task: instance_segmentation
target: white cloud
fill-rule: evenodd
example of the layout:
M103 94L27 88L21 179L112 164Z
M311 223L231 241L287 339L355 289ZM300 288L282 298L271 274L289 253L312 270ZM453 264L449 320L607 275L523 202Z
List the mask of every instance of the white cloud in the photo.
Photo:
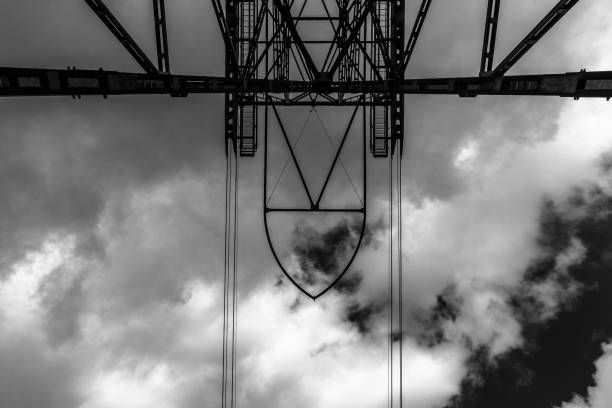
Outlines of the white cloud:
M135 408L170 408L175 406L176 391L172 374L168 371L167 367L162 364L154 367L142 367L135 370L124 370L120 369L99 373L94 381L84 393L87 401L78 408L114 408L120 406Z
M387 403L387 375L386 334L383 322L379 322L371 335L364 338L349 323L338 320L343 303L342 299L333 294L314 302L307 301L293 312L289 312L289 307L295 298L289 292L277 290L264 290L254 295L242 305L240 332L241 339L246 343L238 353L244 353L242 371L245 380L244 401L259 401L267 393L273 400L272 406L280 406L289 402L298 406L334 407L338 406L373 407L384 407ZM463 363L465 356L462 349L453 347L443 347L432 349L422 348L407 337L404 341L404 389L405 403L411 406L424 408L443 403L458 391L463 372ZM259 373L255 377L248 373Z
M488 345L490 356L496 356L510 349L521 346L522 342L520 325L516 320L511 309L503 295L489 290L480 291L469 284L469 291L458 289L464 299L460 308L458 318L453 321L447 321L444 328L445 334L449 340L461 344L464 338L469 339L469 346Z
M609 408L612 404L612 344L603 345L603 355L595 363L596 371L594 376L595 386L588 389L588 397L585 399L577 396L570 402L563 403L560 408Z
M468 140L459 150L456 155L454 161L454 165L460 170L474 170L474 163L478 156L478 144L472 140Z
M20 189L1 190L16 203L43 203L39 207L13 206L23 212L9 212L6 243L24 238L12 230L26 230L47 243L15 266L0 288L0 405L68 407L96 408L133 407L215 407L220 386L221 296L222 176L210 164L211 174L180 172L184 159L190 169L222 152L222 138L213 138L215 127L201 130L221 110L219 99L208 99L203 120L201 103L187 109L178 99L138 111L133 100L115 98L111 107L88 101L47 112L49 102L31 101L39 115L31 120L30 105L19 105L15 129L22 128L27 115L29 132L9 130L1 136L10 158L19 157L22 142L29 154L12 177L22 176L20 187L40 187L32 183L29 166L42 169L56 193L39 196ZM461 301L456 321L444 323L447 343L427 349L405 335L404 402L414 408L439 407L459 391L469 351L465 339L476 345L488 345L493 356L521 346L521 329L508 306L507 291L517 286L527 264L537 253L534 247L541 197L562 198L573 185L595 180L604 184L595 165L598 155L612 147L610 106L602 101L554 102L514 100L518 107L510 114L491 97L472 101L437 102L421 120L432 126L419 128L419 109L427 104L412 106L411 132L407 137L407 164L410 192L425 191L415 202L405 202L404 215L406 304L408 313L429 309L444 288L454 286ZM238 361L240 406L332 408L351 407L375 408L386 406L387 374L385 322L378 319L366 337L342 319L345 303L334 295L293 308L296 290L271 287L278 270L270 268L269 253L261 236L259 191L251 187L261 174L257 164L245 164L243 194L249 204L242 209ZM82 288L85 299L74 315L82 335L61 345L45 338L45 320L51 320L40 292L41 283L61 265L71 273L82 273L67 266L79 262L72 238L49 238L46 233L73 224L77 207L85 220L75 233L95 232L108 244L103 257L85 265ZM601 1L573 25L585 47L567 41L567 55L580 51L580 61L604 54L612 36L602 33L610 16L608 1ZM378 249L366 248L357 260L364 273L364 287L356 297L363 301L384 296L386 285L384 266L385 243ZM564 407L604 408L611 404L612 362L609 348L597 363L596 386L590 390L588 402L577 400ZM448 70L447 55L461 57L461 70L472 73L473 58L464 52L468 40L458 47L444 37L457 34L456 24L441 24L446 32L434 39L435 58L422 61ZM559 272L581 261L585 249L577 239L556 259ZM561 289L551 280L534 289L554 313ZM70 188L74 185L109 194L91 198L99 208ZM49 295L70 296L71 275ZM445 166L453 169L438 189L431 186L440 180L431 176ZM195 22L200 14L191 12L194 26L217 33L214 25ZM372 197L374 213L384 213L384 198ZM603 57L588 68L610 68L612 58ZM481 38L481 26L473 25L466 37ZM67 39L78 32L58 23ZM191 56L202 44L178 51ZM446 12L441 20L454 21L458 15ZM205 37L184 29L180 36ZM73 163L53 175L59 163ZM523 12L546 7L534 3ZM14 147L5 134L16 134ZM483 115L489 103L498 107ZM533 49L537 58L548 51ZM33 48L21 45L20 54ZM198 119L188 123L186 113ZM62 151L59 141L71 147ZM182 1L183 13L190 11Z
M11 275L4 282L0 280L0 332L15 334L22 334L28 331L36 332L40 330L41 318L41 310L38 295L39 287L44 278L64 263L69 261L69 257L74 247L74 242L70 238L50 237L38 251L31 251L26 258L13 266ZM1 336L0 342L5 339L9 336Z

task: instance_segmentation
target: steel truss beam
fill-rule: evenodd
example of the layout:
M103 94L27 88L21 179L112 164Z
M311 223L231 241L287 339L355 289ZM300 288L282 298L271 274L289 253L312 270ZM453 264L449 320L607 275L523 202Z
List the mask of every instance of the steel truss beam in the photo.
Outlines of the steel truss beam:
M262 2L257 17L256 24L253 37L252 42L250 42L249 50L246 63L243 69L243 77L250 77L256 75L259 63L254 61L255 55L257 50L258 40L261 34L264 20L268 11L266 2Z
M553 8L536 26L508 55L495 69L492 74L497 76L505 74L519 59L529 51L531 47L535 44L573 7L581 0L560 0Z
M211 0L217 21L225 44L226 52L226 59L229 62L231 75L239 76L239 72L237 55L230 31L230 26L225 16L220 0Z
M170 65L168 44L165 9L165 0L153 0L154 17L158 63L158 68L159 72L170 73Z
M487 11L485 23L485 27L483 44L480 70L480 74L482 75L488 72L492 71L497 30L500 6L501 0L488 0Z
M238 12L235 0L225 0L225 9L226 15L224 15L220 0L212 0L219 26L220 26L226 47L225 58L225 77L235 79L241 77L240 68L240 62L237 48L238 24ZM228 141L231 141L235 152L237 149L237 140L239 115L238 98L237 93L225 93L225 133L226 141L225 145L227 150Z
M422 0L422 2L419 11L415 20L411 34L405 48L404 55L404 60L401 68L401 72L404 72L406 68L409 63L422 28L424 24L428 11L433 0Z
M393 64L390 58L391 53L389 49L389 45L382 30L381 25L381 20L375 8L372 12L372 29L373 31L372 36L375 38L372 41L375 45L381 49L382 58L386 66L390 68ZM369 65L373 68L374 73L379 75L378 68L373 63ZM359 41L360 45L366 44L369 42L367 41ZM369 54L364 50L364 55L366 56ZM385 72L390 70L389 69L385 69Z
M313 78L318 79L320 78L320 73L309 52L305 46L298 32L293 18L291 14L290 7L286 2L286 0L273 0L275 5L279 11L283 22L285 23L290 33L294 43L296 44L308 70L309 70Z
M348 52L351 46L357 39L360 33L362 27L375 5L375 0L366 0L361 13L359 16L349 29L350 34L340 49L335 59L328 72L326 73L328 78L332 78L335 72Z
M232 79L223 77L132 73L97 70L61 70L0 67L0 97L27 96L53 96L163 94L174 96L186 96L193 93L211 93L230 94L235 93L278 94L282 100L284 93L307 93L331 96L343 92L345 100L351 94L443 94L470 97L481 95L529 95L556 96L578 98L583 97L612 98L612 71L574 72L559 74L528 75L493 77L474 77L407 79L383 81L355 81L347 83L332 81L280 81L261 79ZM344 105L339 99L337 105Z
M159 71L144 52L107 7L102 0L84 0L87 5L93 10L100 19L127 50L141 67L148 73L156 73Z

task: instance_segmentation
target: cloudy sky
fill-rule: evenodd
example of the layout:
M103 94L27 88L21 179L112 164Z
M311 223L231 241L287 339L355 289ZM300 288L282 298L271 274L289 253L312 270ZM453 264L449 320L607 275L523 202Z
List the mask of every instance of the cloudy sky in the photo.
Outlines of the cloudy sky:
M0 320L0 407L83 408L179 408L216 407L220 405L225 164L222 126L223 96L198 95L185 98L151 97L0 99ZM403 169L404 355L404 399L410 408L478 408L482 407L603 408L612 405L612 107L603 100L568 101L559 98L407 96ZM313 303L283 278L265 242L262 215L262 154L241 161L238 276L237 398L239 407L380 408L387 406L388 281L387 161L368 161L368 238L340 287ZM1 66L135 70L139 69L81 0L21 0L2 7L0 32ZM508 74L612 69L612 13L607 0L583 0ZM435 0L407 76L474 75L478 69L486 0ZM180 0L167 3L172 66L175 73L223 74L222 44L209 1ZM511 0L502 4L497 56L506 54L556 1ZM344 254L342 247L326 252L320 243L354 233L352 224L333 223L328 230L311 230L298 222L289 232L287 253L306 263ZM151 57L154 50L150 1L106 1ZM342 157L349 172L362 164L353 154ZM413 0L407 6L409 25L419 4ZM312 138L322 131L312 124Z

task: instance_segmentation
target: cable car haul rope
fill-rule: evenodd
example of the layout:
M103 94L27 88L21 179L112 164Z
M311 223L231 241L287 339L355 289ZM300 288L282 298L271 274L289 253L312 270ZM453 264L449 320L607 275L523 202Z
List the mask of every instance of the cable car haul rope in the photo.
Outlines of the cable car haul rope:
M265 230L270 248L279 266L286 276L302 293L315 300L330 290L348 271L355 257L364 234L366 222L367 194L366 184L367 166L367 154L366 132L362 133L361 147L363 162L363 186L360 197L361 208L325 208L318 205L325 192L325 186L316 201L312 197L302 176L302 187L306 190L311 205L303 208L279 208L270 206L270 201L287 166L288 160L292 160L299 172L299 163L296 156L291 149L296 147L303 132L303 128L292 146L288 136L281 123L280 128L290 153L290 158L285 161L281 169L281 174L276 181L271 195L268 195L267 182L268 175L269 147L268 131L265 135L264 146L264 179L263 210ZM286 213L295 214L304 213L324 214L328 212L359 214L361 218L359 237L348 262L332 282L316 293L312 293L287 271L272 242L268 220L269 213ZM401 408L403 404L403 290L402 227L402 158L400 154L388 156L388 220L389 226L388 269L388 400L390 408L397 402ZM234 408L236 403L237 382L236 375L237 303L237 288L238 212L238 189L239 155L229 147L226 160L225 251L223 289L224 287L222 374L222 408ZM337 163L359 108L355 107L342 140L335 153L334 160L327 174L326 185ZM269 121L268 112L272 110L276 119L281 120L278 111L274 108L266 110L265 121ZM362 112L364 122L366 117L366 110L364 106ZM356 185L351 180L354 190Z
M238 220L238 177L239 169L238 156L229 149L226 156L225 197L224 272L223 286L222 365L221 408L234 408L236 404L237 383L236 378L236 350L237 328L237 282Z
M569 98L612 98L612 70L587 72L571 66L565 73L539 73L531 75L506 75L532 48L579 4L580 0L558 0L506 56L495 63L495 48L501 0L486 0L486 18L481 58L474 62L475 71L471 76L408 78L406 72L417 44L433 0L421 0L411 31L406 29L406 1L360 0L339 0L329 9L323 0L319 11L310 1L276 0L210 0L225 47L225 75L213 76L202 73L191 75L170 72L170 54L164 0L153 0L157 64L147 54L103 0L83 0L83 7L89 8L139 66L142 72L120 72L112 69L0 67L0 98L61 96L79 99L83 96L166 95L176 98L201 93L224 94L224 136L227 142L223 293L222 408L233 408L237 405L236 350L237 329L238 235L238 157L253 157L258 150L258 118L265 109L263 214L266 236L274 257L287 278L313 300L329 291L347 272L361 244L366 225L366 140L369 134L369 149L372 157L389 159L389 345L389 407L397 400L402 408L403 359L402 192L401 157L403 147L405 111L404 95L455 95L463 98L484 95L513 96L559 96ZM289 273L273 244L268 223L271 215L280 213L297 214L347 214L361 218L355 244L350 247L348 260L333 278L314 290ZM292 146L277 107L309 107L323 125L316 107L325 106L355 108L341 141L336 147L323 127L335 157L320 192L315 198L309 190L294 150L302 134ZM271 110L290 154L281 171L280 180L288 164L293 161L308 199L308 205L293 208L271 206L270 199L279 185L277 181L269 198L267 187L269 148L268 131ZM340 157L360 108L363 116L363 183L360 195ZM325 207L320 203L338 161L343 168L360 202L360 207ZM316 39L305 37L312 32L330 34Z

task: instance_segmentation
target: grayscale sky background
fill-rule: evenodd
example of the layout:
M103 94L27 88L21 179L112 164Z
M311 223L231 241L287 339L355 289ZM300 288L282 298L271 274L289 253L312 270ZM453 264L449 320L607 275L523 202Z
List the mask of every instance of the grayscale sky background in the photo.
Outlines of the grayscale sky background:
M220 406L224 183L223 96L195 95L172 99L164 96L2 99L0 105L0 408L194 408ZM407 96L403 210L405 288L404 393L407 408L464 408L490 406L492 395L500 395L497 405L549 408L603 408L612 405L612 323L608 315L612 290L612 124L611 105L601 100L568 101L559 98ZM280 273L265 242L262 217L262 154L241 161L240 185L238 406L276 408L381 408L387 406L387 234L387 162L369 160L369 238L348 276L355 285L348 291L333 291L316 302L309 301L288 283L277 285ZM1 66L138 70L135 63L81 0L19 0L0 5ZM408 73L409 77L475 75L479 65L486 0L434 0ZM612 11L608 0L582 0L509 74L612 69ZM210 2L191 0L166 1L172 66L175 73L223 75L223 48ZM503 0L496 56L503 57L557 1ZM107 0L109 6L148 53L154 57L152 13L149 0ZM419 2L412 0L407 4L407 24L410 28ZM349 168L361 165L357 157L342 156Z

